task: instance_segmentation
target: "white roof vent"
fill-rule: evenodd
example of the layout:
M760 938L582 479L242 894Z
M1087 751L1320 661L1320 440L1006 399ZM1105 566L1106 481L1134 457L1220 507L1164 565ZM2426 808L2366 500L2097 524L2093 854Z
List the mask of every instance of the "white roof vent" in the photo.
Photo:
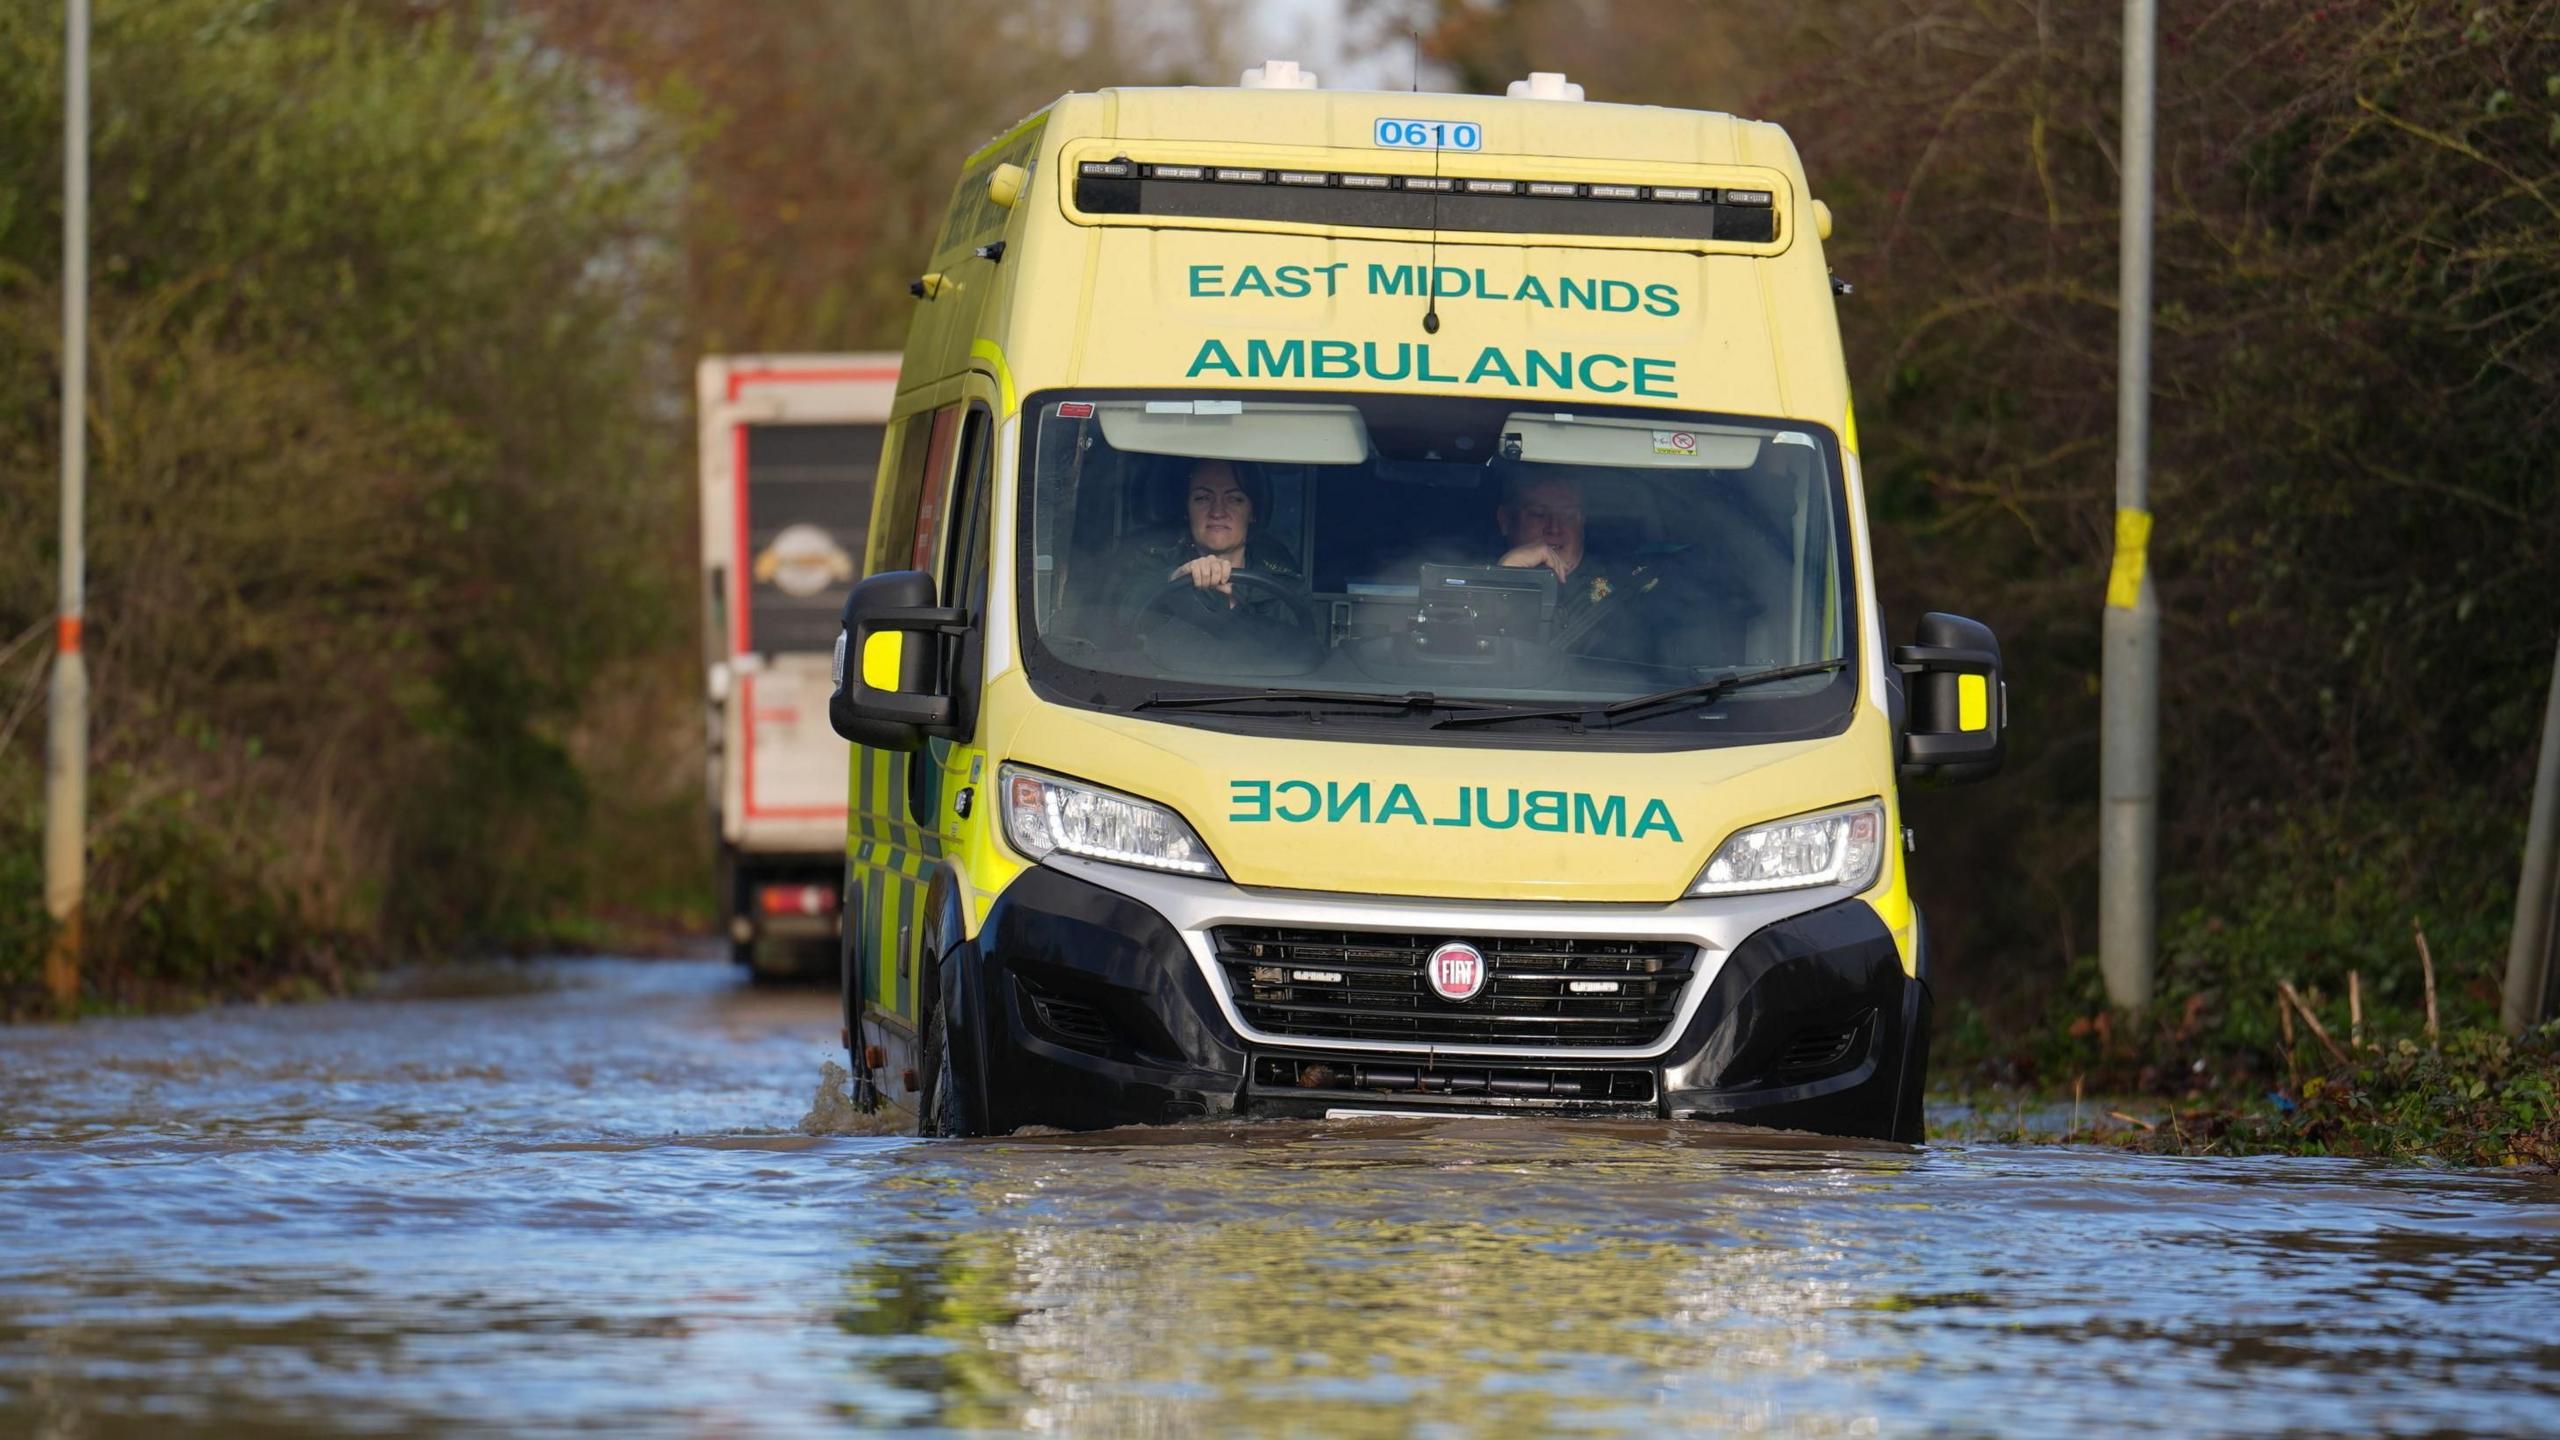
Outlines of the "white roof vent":
M1319 77L1311 72L1303 71L1297 62L1290 60L1270 59L1262 65L1244 70L1240 83L1243 88L1262 89L1309 90L1318 88Z
M1585 99L1584 87L1570 82L1562 72L1533 72L1526 79L1509 82L1506 92L1508 98L1579 102Z

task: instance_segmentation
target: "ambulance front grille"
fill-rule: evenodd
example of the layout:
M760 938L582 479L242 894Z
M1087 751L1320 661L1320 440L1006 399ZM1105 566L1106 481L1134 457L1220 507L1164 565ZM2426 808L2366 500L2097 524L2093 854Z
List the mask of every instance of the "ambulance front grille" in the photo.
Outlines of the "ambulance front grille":
M1392 933L1228 925L1211 932L1217 958L1241 1017L1262 1034L1382 1043L1555 1046L1576 1048L1648 1046L1664 1037L1695 965L1696 947L1675 941ZM1443 999L1425 980L1425 965L1433 950L1457 939L1481 951L1489 970L1484 989L1466 1002Z

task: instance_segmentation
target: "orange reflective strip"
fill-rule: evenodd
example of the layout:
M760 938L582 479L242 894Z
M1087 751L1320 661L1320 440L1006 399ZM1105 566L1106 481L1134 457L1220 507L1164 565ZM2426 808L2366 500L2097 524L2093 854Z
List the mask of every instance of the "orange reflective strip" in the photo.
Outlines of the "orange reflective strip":
M82 618L73 614L57 618L57 653L67 654L79 652L82 647Z

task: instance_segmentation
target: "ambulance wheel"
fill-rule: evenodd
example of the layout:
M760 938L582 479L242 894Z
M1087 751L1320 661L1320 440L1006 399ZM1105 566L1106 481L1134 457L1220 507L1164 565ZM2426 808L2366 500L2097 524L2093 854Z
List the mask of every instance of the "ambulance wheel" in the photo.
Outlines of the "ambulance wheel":
M1928 1136L1925 1105L1933 1014L1932 1000L1924 987L1905 1035L1901 1078L1897 1090L1892 1139L1905 1144L1925 1145Z
M976 1133L969 1111L966 1094L956 1075L951 1043L948 1009L939 993L938 976L930 976L924 990L932 1011L926 1022L918 1069L925 1078L925 1087L917 1098L918 1135L927 1137L962 1138Z
M849 878L840 915L842 921L839 950L840 1010L847 1069L851 1077L850 1089L857 1106L867 1114L876 1109L875 1078L863 1059L866 1045L863 1033L860 1002L861 982L857 972L858 958L854 945L857 921L852 912L856 896Z

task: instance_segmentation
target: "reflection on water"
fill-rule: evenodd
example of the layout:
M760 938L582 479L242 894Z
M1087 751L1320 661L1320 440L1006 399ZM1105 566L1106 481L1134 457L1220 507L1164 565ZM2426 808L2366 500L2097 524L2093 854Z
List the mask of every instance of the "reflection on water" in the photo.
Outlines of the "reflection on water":
M876 1428L1109 1435L1275 1435L2300 1431L2521 1433L2560 1427L2560 1190L2531 1179L2392 1171L2335 1162L2174 1161L2046 1149L1864 1147L1694 1127L1394 1120L1195 1128L932 1144L799 1123L833 1043L832 996L753 991L710 964L552 966L540 984L479 993L0 1033L0 1434L604 1431L745 1434Z

